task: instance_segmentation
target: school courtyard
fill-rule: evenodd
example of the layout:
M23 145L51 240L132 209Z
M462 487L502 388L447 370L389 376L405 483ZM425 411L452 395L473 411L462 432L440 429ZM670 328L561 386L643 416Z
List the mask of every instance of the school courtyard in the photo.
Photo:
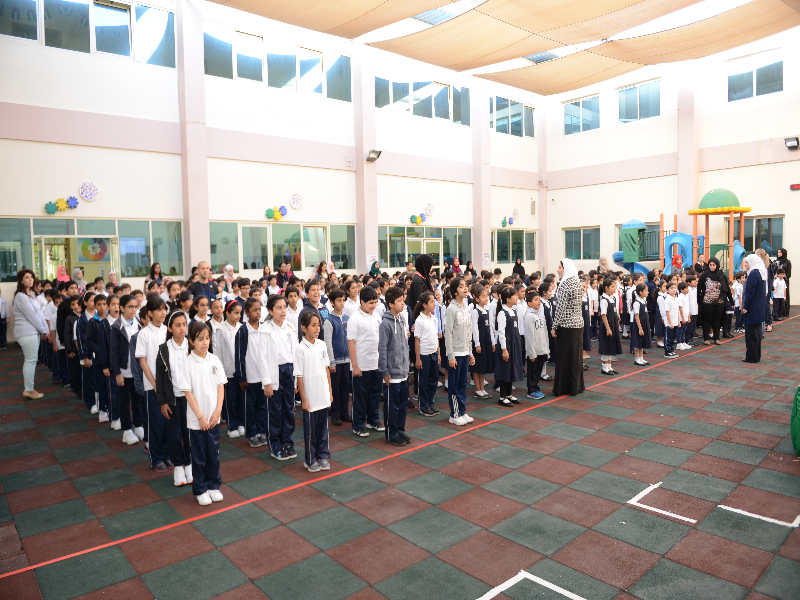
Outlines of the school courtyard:
M48 385L40 368L42 400L22 401L21 352L13 349L0 355L0 598L60 600L75 598L337 600L420 599L749 600L800 599L800 462L788 434L791 408L800 375L800 317L778 323L766 338L762 363L745 365L742 336L713 347L700 346L669 362L651 349L649 367L636 367L626 354L615 364L620 376L601 377L597 355L588 360L587 391L577 397L547 398L536 404L525 401L510 410L469 396L468 410L476 422L464 429L447 423L447 397L439 393L440 416L432 419L410 412L406 425L414 444L397 450L375 434L357 439L344 427L331 431L332 471L309 475L299 458L278 464L266 450L220 436L224 502L201 508L191 495L191 486L174 487L172 475L152 472L143 445L124 446L119 432L98 425L81 400ZM294 436L302 444L302 423Z

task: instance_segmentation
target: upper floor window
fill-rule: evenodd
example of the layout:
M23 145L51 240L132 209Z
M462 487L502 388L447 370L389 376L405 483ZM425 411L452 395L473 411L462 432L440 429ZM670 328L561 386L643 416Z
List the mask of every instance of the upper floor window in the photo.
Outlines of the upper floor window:
M579 100L564 104L564 128L565 135L596 129L600 127L599 100L599 95Z
M413 82L395 82L379 77L375 77L375 108L390 108L404 112L411 112L415 115L430 118L452 119L454 123L466 125L470 125L470 104L469 89L464 87L458 87L431 81Z
M4 35L33 40L38 40L37 16L37 0L7 0L4 7L0 12L0 34Z
M779 92L783 90L783 60L764 65L770 59L762 58L759 62L758 57L751 57L741 62L735 61L730 65L729 72L750 67L747 71L736 72L728 76L728 102Z
M567 258L578 260L584 260L599 259L600 255L600 228L585 228L583 229L564 229L565 254Z
M135 58L138 62L174 68L176 64L175 55L174 14L164 10L138 5L135 8L136 21L135 26Z
M619 123L627 123L653 117L660 116L660 80L654 81L619 90Z
M533 137L534 133L533 126L533 108L525 107L522 103L497 96L499 97L490 97L490 128L494 128L497 132L510 134L519 137Z
M94 20L96 51L131 57L131 42L130 37L131 21L130 6L113 2L94 2Z

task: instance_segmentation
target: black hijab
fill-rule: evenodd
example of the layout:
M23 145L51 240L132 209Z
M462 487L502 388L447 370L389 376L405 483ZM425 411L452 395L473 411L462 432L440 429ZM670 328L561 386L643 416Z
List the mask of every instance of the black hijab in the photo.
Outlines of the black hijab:
M698 280L698 290L697 294L698 302L702 303L705 293L707 279L711 279L716 282L720 283L720 297L728 299L733 305L733 301L727 277L726 277L721 268L720 262L715 256L707 260L708 267L700 276ZM709 266L712 264L716 265L716 269L712 270Z
M513 267L512 272L520 276L520 278L524 279L525 273L524 267L521 263L521 259L517 258Z

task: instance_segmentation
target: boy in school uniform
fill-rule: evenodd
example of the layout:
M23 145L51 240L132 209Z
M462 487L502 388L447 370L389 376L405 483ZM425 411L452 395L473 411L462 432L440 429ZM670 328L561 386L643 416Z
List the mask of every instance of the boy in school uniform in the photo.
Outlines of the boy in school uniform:
M321 294L320 281L317 279L310 279L305 284L304 288L306 297L302 308L298 316L298 324L305 312L312 311L320 317L321 323L321 327L319 337L320 340L324 341L324 332L322 328L328 316L328 309L321 304ZM297 334L300 342L303 337L302 330L299 326ZM299 405L299 395L297 399Z
M734 317L735 321L734 328L734 333L744 333L742 318L741 303L746 275L744 272L740 271L735 274L735 281L732 287L732 291L734 298Z
M688 275L685 282L689 285L688 299L689 303L689 312L690 320L687 328L686 343L691 347L698 345L694 341L697 318L699 311L697 299L697 292L698 278L694 275Z
M385 385L388 385L388 393L384 403L385 438L391 445L403 446L412 440L404 434L408 400L408 380L409 362L408 339L406 321L399 316L406 310L403 290L397 287L387 290L386 301L388 306L379 325L378 369Z
M299 331L299 316L302 308L299 304L300 294L299 289L295 286L290 285L285 289L284 293L287 304L287 313L286 318L295 330L295 331Z
M353 422L350 416L349 397L351 376L350 359L347 338L347 326L349 317L343 313L345 298L345 292L338 287L330 292L329 301L333 308L323 326L324 336L324 341L330 361L329 370L332 389L332 404L330 408L331 423L336 426L340 426L344 422Z
M773 321L782 321L785 308L786 289L785 274L785 269L778 269L776 277L773 282Z
M677 294L680 317L680 325L677 331L676 337L677 341L676 349L681 350L688 350L692 348L686 342L686 334L688 327L690 318L689 311L689 298L688 300L689 286L684 282L678 283L678 294Z
M665 358L676 358L678 355L674 353L674 346L676 338L676 331L680 324L680 320L679 307L676 295L677 291L677 285L673 282L667 285L667 294L664 298L663 302L664 324L665 329L664 338L664 342Z
M95 388L98 400L99 416L99 423L108 422L110 409L109 405L110 349L110 325L106 317L107 303L106 297L98 294L95 298L96 312L87 325L86 334L86 344L90 350Z
M529 291L526 296L528 310L525 314L526 330L525 346L527 361L527 398L535 400L543 398L545 394L539 389L539 380L549 354L549 342L547 330L547 325L542 308L540 295L535 291Z
M368 428L383 432L386 428L380 423L379 409L381 390L381 377L378 368L378 353L380 320L374 313L378 301L377 294L373 288L365 287L360 292L361 307L348 319L347 335L349 354L351 361L353 376L353 432L362 438L369 435Z

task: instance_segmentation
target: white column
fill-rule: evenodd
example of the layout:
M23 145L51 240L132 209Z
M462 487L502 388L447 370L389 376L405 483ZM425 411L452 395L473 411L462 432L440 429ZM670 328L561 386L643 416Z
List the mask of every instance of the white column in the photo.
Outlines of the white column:
M537 260L539 268L543 275L548 272L548 238L547 219L548 197L547 181L548 177L547 170L547 122L545 105L543 104L535 109L535 133L537 144L539 187L536 206L538 227L537 232Z
M184 257L184 273L188 276L192 266L203 260L208 260L210 255L209 208L205 97L204 50L202 0L177 0L177 56L181 151Z
M470 124L472 132L472 166L473 178L472 187L473 209L472 246L472 259L477 271L484 269L491 269L491 265L486 262L491 260L491 183L489 109L489 95L483 89L471 89L470 108Z
M694 72L682 79L678 94L678 196L676 206L679 232L692 233L693 222L687 211L697 208L700 196L699 189L699 126L698 119L699 115L694 83ZM672 217L666 217L667 229L672 225Z

